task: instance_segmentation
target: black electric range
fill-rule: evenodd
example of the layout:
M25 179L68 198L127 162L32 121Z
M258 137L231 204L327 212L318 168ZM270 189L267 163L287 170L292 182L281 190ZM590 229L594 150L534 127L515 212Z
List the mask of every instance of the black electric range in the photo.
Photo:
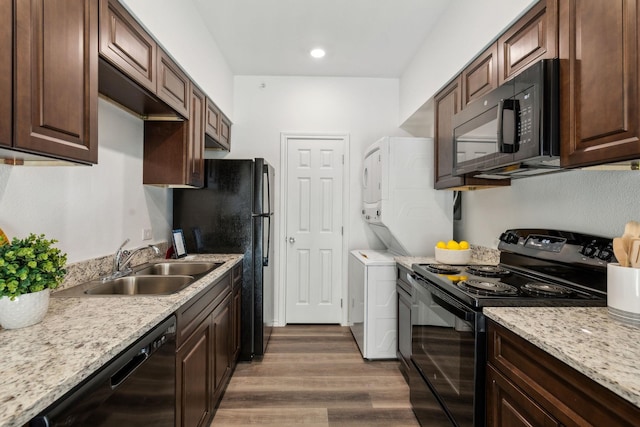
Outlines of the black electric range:
M532 229L507 230L500 237L499 249L500 253L500 265L471 265L415 264L411 267L416 275L438 286L465 304L475 308L494 306L606 306L606 265L610 262L616 262L613 252L611 239L585 234L554 230Z
M586 234L544 229L517 229L504 232L500 237L500 263L496 265L467 265L417 264L412 265L414 282L412 286L411 325L411 349L409 369L410 393L412 407L421 425L441 427L481 427L485 425L485 369L487 344L486 325L483 307L515 306L606 306L606 267L609 262L615 262L612 249L612 240Z

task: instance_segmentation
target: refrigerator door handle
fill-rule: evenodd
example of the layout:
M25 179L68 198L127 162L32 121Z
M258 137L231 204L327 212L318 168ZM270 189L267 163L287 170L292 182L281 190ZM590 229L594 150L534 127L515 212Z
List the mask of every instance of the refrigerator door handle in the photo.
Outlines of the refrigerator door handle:
M267 216L266 214L267 220L267 246L266 255L268 256L263 257L263 266L266 266L265 267L269 265L269 253L270 247L271 227L271 215L273 214L268 214Z

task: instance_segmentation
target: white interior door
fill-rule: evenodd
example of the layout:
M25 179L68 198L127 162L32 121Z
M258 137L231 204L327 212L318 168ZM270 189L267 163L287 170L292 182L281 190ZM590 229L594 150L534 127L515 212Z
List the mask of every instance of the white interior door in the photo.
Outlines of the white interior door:
M289 138L287 145L286 236L286 270L285 275L286 285L286 323L340 323L342 314L341 304L342 292L342 251L343 173L344 139L298 138Z

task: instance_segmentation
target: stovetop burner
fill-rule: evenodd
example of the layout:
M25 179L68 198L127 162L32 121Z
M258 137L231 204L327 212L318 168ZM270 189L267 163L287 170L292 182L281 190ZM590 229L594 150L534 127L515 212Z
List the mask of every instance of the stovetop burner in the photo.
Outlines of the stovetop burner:
M558 285L540 282L532 282L524 285L520 288L523 292L533 296L544 297L569 297L575 295L574 291L566 287Z
M453 275L457 274L462 270L458 267L446 264L426 264L425 267L428 271L439 274L446 274Z
M510 273L509 271L499 266L495 265L467 265L466 268L466 272L477 276L486 277L501 277L509 275Z
M517 295L518 293L517 288L501 282L495 282L472 279L464 280L457 283L458 287L474 294L486 296L500 296Z

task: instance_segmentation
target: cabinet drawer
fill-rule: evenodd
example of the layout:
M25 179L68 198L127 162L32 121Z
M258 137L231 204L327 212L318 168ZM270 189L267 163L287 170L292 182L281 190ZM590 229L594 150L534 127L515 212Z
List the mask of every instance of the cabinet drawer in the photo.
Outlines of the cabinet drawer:
M179 348L187 337L189 337L198 326L211 312L215 307L231 290L231 274L228 273L209 287L204 290L176 312L177 320L177 347Z
M100 30L99 51L100 55L139 84L155 94L156 88L156 52L157 46L154 40L116 0L100 0Z
M189 119L190 81L186 74L180 68L162 49L158 48L158 62L157 69L158 74L157 93L158 97L174 109L178 113L186 119Z

